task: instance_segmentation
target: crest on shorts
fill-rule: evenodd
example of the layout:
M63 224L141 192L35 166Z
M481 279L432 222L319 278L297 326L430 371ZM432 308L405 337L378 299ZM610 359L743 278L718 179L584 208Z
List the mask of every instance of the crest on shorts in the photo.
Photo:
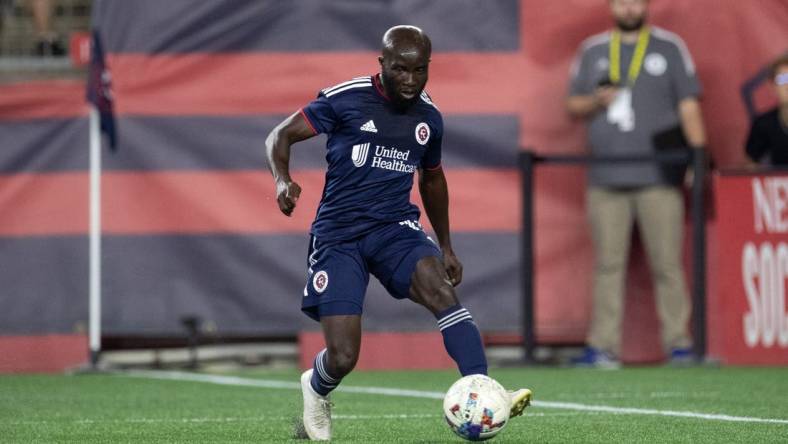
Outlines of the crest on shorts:
M314 290L319 294L324 292L328 285L328 275L326 271L319 271L313 276L312 283Z
M429 140L430 136L430 128L426 123L422 122L416 126L415 133L415 137L417 142L421 145L426 145Z

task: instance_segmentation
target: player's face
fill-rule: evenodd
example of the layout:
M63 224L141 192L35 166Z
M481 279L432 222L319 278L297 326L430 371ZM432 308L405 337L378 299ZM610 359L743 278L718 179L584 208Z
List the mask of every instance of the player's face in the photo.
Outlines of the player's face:
M784 64L777 68L774 81L779 103L782 105L788 105L788 65Z
M648 0L610 0L610 6L612 14L617 26L623 31L633 31L641 28L646 19L648 4Z
M420 48L409 48L401 50L392 51L380 58L382 76L384 87L388 96L397 104L403 106L409 106L417 101L427 82L428 78L429 56Z

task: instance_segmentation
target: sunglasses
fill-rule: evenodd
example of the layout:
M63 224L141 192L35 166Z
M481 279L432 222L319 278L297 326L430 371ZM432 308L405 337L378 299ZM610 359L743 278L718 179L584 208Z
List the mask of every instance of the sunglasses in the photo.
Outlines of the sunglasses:
M780 86L784 85L788 85L788 73L783 73L775 76L775 83Z

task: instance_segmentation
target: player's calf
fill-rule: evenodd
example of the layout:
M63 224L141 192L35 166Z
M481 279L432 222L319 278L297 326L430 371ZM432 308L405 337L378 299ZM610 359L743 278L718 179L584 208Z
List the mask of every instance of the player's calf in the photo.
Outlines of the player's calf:
M463 376L474 374L487 374L487 362L480 333L469 312L462 305L458 304L436 314L439 328L443 337L445 347L447 351L457 364L460 372Z
M313 362L313 371L311 375L311 386L314 391L321 396L326 396L337 387L341 380L347 373L342 374L330 373L328 369L328 357L327 350L325 349L318 353Z
M431 311L436 318L448 353L457 364L460 373L464 376L474 374L487 374L487 363L480 334L469 312L458 301L453 287L449 282L441 261L436 257L426 257L419 261L411 281L411 298Z
M326 355L326 362L325 367L329 373L336 378L340 379L346 376L354 369L358 359L359 350L349 347L337 348L339 347L330 347Z
M342 379L354 369L360 351L361 333L361 327L360 316L335 315L333 316L322 316L321 321L326 341L327 348L318 353L313 363L312 386L319 395L325 396L338 386Z

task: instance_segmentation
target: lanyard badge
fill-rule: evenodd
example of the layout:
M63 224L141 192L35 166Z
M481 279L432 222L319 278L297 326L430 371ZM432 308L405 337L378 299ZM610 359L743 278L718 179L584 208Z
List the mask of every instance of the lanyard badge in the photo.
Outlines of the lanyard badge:
M623 132L632 132L635 128L635 115L632 103L632 89L640 73L645 57L650 35L649 27L643 27L639 34L636 48L628 70L627 84L621 86L615 99L607 109L607 119L609 123L617 125L618 129ZM619 30L614 30L611 37L609 60L609 78L614 85L621 85L621 36Z
M650 31L648 27L644 26L639 33L637 44L633 57L628 70L628 74L627 85L631 88L637 79L640 73L646 53L649 41ZM609 78L614 85L619 85L621 82L621 33L617 30L613 30L611 38L609 60L610 58L609 69Z

